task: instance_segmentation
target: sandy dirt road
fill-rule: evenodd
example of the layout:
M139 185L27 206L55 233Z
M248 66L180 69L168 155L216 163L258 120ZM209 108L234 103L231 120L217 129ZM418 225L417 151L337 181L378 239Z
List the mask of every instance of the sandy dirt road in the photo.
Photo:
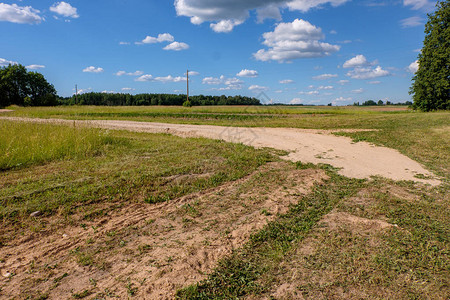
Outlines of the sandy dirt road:
M289 155L282 157L295 162L300 161L304 163L329 164L340 169L339 174L354 178L369 178L373 176L379 176L395 180L409 180L434 185L439 185L440 181L437 177L418 163L393 149L376 146L366 142L354 143L350 138L332 135L333 131L296 129L290 128L251 128L177 124L157 123L111 120L97 120L87 121L81 120L43 119L0 117L3 119L27 122L73 124L77 126L91 126L106 129L156 133L166 133L184 137L203 137L224 140L230 142L241 143L256 147L267 147L288 151Z

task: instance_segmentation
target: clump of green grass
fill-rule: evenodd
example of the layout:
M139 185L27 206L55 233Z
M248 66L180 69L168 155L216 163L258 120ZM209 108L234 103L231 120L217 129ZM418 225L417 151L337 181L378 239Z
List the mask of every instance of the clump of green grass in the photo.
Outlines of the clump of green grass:
M0 120L0 171L21 168L36 164L40 164L56 160L94 156L103 153L105 149L110 145L124 141L112 137L107 131L90 128L79 128L49 124L38 124Z

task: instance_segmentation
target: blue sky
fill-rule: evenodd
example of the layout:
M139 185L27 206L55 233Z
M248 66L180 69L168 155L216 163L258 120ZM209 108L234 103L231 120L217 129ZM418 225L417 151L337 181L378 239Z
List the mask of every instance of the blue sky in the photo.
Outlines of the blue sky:
M428 0L246 0L177 0L173 1L149 0L71 0L65 1L24 0L0 2L0 65L19 63L44 74L62 96L72 96L76 83L81 91L143 93L186 93L186 69L190 70L191 93L209 95L237 95L256 96L263 92L275 102L299 104L327 104L344 105L370 99L403 102L411 99L408 93L412 77L417 67L416 60L424 38L424 26L429 12L433 11L435 2Z

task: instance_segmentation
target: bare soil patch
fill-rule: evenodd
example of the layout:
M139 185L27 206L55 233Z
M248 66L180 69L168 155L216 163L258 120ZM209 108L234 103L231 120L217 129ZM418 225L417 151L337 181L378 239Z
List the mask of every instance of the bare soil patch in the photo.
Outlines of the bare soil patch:
M58 215L45 221L56 224L56 229L47 232L31 233L0 247L0 272L0 297L19 298L47 296L51 299L64 299L84 296L88 299L115 297L122 299L132 296L144 299L172 299L176 290L203 279L216 265L217 261L245 243L253 233L275 218L280 213L286 212L291 204L298 202L301 195L308 193L313 185L327 178L323 170L296 170L289 164L283 162L266 164L250 176L205 192L193 194L168 202L157 204L127 203L103 216L90 221L75 219L74 224L66 227L57 226Z
M166 133L184 137L203 137L245 144L256 147L269 147L290 152L284 159L317 164L329 164L339 169L341 175L354 178L369 178L373 176L379 176L398 181L405 180L420 182L433 185L438 185L442 182L434 175L418 163L393 149L376 146L366 142L354 143L350 138L332 135L335 131L295 129L291 128L250 128L197 125L154 123L110 120L80 121L53 119L4 118L11 120L37 122L47 122L89 126L111 129L158 133Z
M13 112L13 110L5 109L0 109L0 113Z

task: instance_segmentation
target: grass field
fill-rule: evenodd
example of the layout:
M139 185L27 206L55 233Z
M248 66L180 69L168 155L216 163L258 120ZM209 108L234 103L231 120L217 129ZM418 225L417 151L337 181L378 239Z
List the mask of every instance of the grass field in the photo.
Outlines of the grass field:
M318 299L450 299L450 112L420 113L401 108L323 107L89 107L23 108L13 107L14 112L1 114L7 116L77 119L118 119L142 121L221 125L283 127L326 129L346 128L357 129L378 129L370 132L344 133L357 141L368 141L393 148L418 161L443 178L443 184L434 188L412 183L401 183L379 178L371 181L346 178L337 174L331 167L288 163L278 164L269 172L259 169L278 160L279 152L210 140L193 138L184 139L162 134L149 134L81 128L70 126L22 123L0 120L0 216L2 223L0 251L7 251L19 237L37 234L48 235L63 228L91 224L133 204L141 204L150 207L198 192L204 192L242 178L249 178L230 195L213 190L218 208L226 201L235 201L242 210L254 200L267 201L273 189L287 190L295 202L284 212L272 213L269 208L260 208L260 215L270 221L226 256L201 281L191 285L179 287L176 297L182 299ZM108 274L108 267L96 263L100 258L130 251L129 262L145 257L145 246L124 250L134 234L138 236L159 234L149 219L143 229L127 227L106 235L104 240L89 239L85 246L70 250L79 267L90 274L96 270L102 274ZM52 296L65 277L75 276L61 264L50 271L41 266L28 267L44 274L21 291L33 298ZM208 208L192 202L179 217L183 230L199 227L200 234L207 234L215 225L200 225ZM287 177L304 170L325 173L327 178L318 182L306 193L291 192ZM134 278L131 272L116 284L116 295L122 290L129 297L145 295L146 280ZM107 298L115 293L94 283L98 280L93 277L91 286L68 296ZM164 277L173 268L170 257L165 263L156 265L158 276ZM0 296L12 286L16 277L0 283ZM39 218L29 217L34 210L42 212ZM202 247L209 249L211 242L202 241ZM9 261L6 256L0 263ZM54 282L47 287L44 282Z

